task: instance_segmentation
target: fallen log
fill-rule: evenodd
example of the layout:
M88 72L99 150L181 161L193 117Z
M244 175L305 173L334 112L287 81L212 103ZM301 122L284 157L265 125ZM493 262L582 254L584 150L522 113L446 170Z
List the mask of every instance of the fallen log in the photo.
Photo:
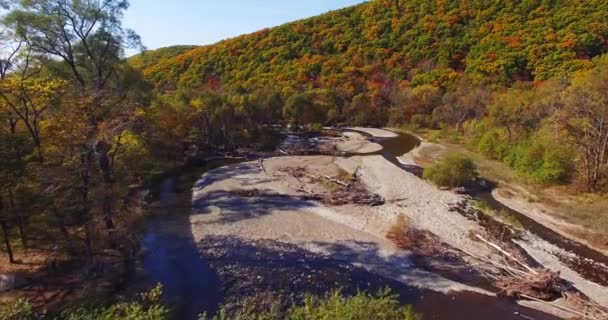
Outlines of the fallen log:
M518 260L510 253L503 249L499 246L498 245L487 240L480 235L476 233L475 237L486 244L495 249L501 253L506 257L516 263L530 272L534 274L535 274L539 273L534 269Z
M339 206L349 204L356 204L361 205L376 206L381 205L385 203L384 199L378 195L370 192L361 182L356 181L347 186L344 187L329 194L326 198L325 203L332 205Z
M583 319L598 320L604 320L607 318L599 318L592 315L587 314L570 308L562 306L554 302L550 301L546 301L530 296L523 294L525 295L521 295L521 297L527 299L540 303L545 304L550 306L573 314L579 316L583 317Z
M322 176L322 177L330 181L343 186L343 187L347 187L351 184L348 184L337 179L335 179L329 176L325 175Z
M263 174L268 174L263 164L264 159L262 159L264 158L260 159L259 163L261 170L265 173Z

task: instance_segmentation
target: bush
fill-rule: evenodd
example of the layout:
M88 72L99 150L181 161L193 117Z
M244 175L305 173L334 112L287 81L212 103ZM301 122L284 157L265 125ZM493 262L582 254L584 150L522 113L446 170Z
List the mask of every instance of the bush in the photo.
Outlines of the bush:
M320 132L322 131L324 127L323 124L319 123L314 123L309 126L309 130L313 132Z
M389 290L385 290L376 296L361 293L355 296L348 298L343 297L338 291L324 299L318 300L311 296L307 297L303 306L293 308L289 310L287 319L297 320L320 319L339 319L362 320L372 319L383 320L417 320L422 319L420 315L416 314L411 306L401 306L396 295L391 295Z
M510 143L508 139L507 133L502 129L490 129L480 136L479 140L475 144L477 150L487 157L493 159L497 160L501 160L508 154L510 147Z
M169 319L169 309L161 303L162 287L160 284L149 292L141 294L139 300L132 302L123 302L117 303L106 308L79 308L75 310L70 310L63 313L56 319L67 320L112 320L116 319L135 320L164 320Z
M521 142L507 154L504 160L509 166L528 178L531 182L544 185L559 184L568 182L574 169L574 157L570 149L550 139L536 136Z
M412 248L415 242L415 240L412 234L411 226L411 222L409 218L403 214L400 214L395 221L389 228L386 234L386 238L392 241L395 245L401 249L407 250Z
M439 186L448 187L456 187L463 186L467 183L474 181L478 176L476 164L469 158L461 154L449 154L442 160L424 170L423 177Z
M416 314L411 306L401 306L397 296L390 293L388 289L374 295L360 293L352 297L344 297L339 290L322 299L316 298L310 295L305 298L303 305L291 307L286 313L282 314L275 309L267 313L259 313L247 311L241 311L234 314L229 314L223 309L213 320L280 320L278 319L297 320L335 319L358 320L366 320L370 319L387 320L418 320L422 319L420 315ZM203 320L207 318L203 315L199 318Z
M21 299L17 301L12 303L4 303L0 305L0 319L7 320L24 320L35 319L35 316L32 307L28 301Z

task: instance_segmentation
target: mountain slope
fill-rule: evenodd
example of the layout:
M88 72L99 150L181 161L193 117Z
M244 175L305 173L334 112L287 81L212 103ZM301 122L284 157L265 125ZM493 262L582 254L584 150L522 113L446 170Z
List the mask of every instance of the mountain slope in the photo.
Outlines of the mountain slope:
M174 46L162 48L154 50L148 50L130 57L128 59L129 63L134 67L141 69L145 69L150 67L156 64L160 61L166 60L182 54L190 50L197 48L199 46L187 45L177 45L179 46Z
M601 0L507 0L503 1L461 0L377 0L228 40L213 45L197 48L168 59L162 59L144 69L146 76L159 87L171 89L177 86L196 87L221 84L251 86L263 84L306 88L330 86L339 86L351 94L363 90L370 85L365 79L387 76L396 81L406 80L422 83L434 82L443 85L461 71L483 73L497 82L508 83L513 79L536 80L568 75L577 70L591 67L589 59L608 51L608 2Z

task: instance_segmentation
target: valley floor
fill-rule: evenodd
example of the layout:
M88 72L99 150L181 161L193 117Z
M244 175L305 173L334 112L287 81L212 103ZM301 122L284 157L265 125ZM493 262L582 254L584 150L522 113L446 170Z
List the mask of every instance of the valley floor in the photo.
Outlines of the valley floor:
M516 305L495 297L496 290L482 275L490 266L480 266L480 259L499 259L499 254L486 244L475 240L471 235L485 233L483 226L450 209L451 205L468 201L466 197L452 192L440 190L394 164L375 152L382 148L357 133L350 133L330 141L330 149L349 153L349 157L327 156L298 156L274 158L231 165L207 172L195 185L193 191L193 214L190 219L191 233L204 256L211 257L210 264L222 260L213 239L231 239L247 245L249 250L236 245L234 250L223 250L223 257L238 252L257 250L261 256L266 250L258 244L268 241L281 246L292 246L321 257L327 257L417 289L442 294L461 292L460 312L467 305L474 309L478 299L495 299L489 304L504 305L486 313L486 318L516 319L521 315L535 319L552 318L537 309L566 319L575 315L563 311L560 307L575 308L562 298L553 302L558 308L545 303L521 301ZM562 277L591 299L601 305L608 306L608 288L586 278L562 262L560 250L533 234L525 234L517 243L530 256L545 267L560 272ZM332 192L334 182L327 178L343 176L344 172L353 175L371 191L385 199L384 205L372 206L350 204L339 206L323 204L310 196ZM414 228L426 233L431 253L416 249L406 250L399 249L384 236L400 215L406 215ZM405 162L414 161L434 146L424 143L418 150L399 160ZM375 137L388 137L395 134L387 130L355 128ZM608 266L593 262L598 270L608 273ZM428 312L429 318L445 318L432 316L438 306L430 306ZM271 286L272 278L255 285L259 287ZM471 294L481 298L472 299L462 297Z

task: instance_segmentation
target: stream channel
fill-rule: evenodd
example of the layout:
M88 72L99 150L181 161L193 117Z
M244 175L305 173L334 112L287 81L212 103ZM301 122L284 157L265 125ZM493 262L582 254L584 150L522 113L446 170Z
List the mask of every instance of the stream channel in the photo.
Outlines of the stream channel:
M221 159L201 163L186 170L168 176L152 190L154 200L150 207L153 218L147 224L142 235L142 265L146 280L151 285L162 282L164 299L172 306L174 319L197 319L200 313L214 314L226 300L226 285L213 267L213 263L218 263L217 258L212 263L199 249L192 236L189 217L192 211L192 187L204 172L238 162L233 159ZM387 279L359 268L351 267L344 268L344 263L327 258L307 257L306 268L328 276L315 278L314 293L327 292L340 288L345 292L355 292L359 289L373 291L389 287L393 293L399 294L401 303L410 304L427 319L557 319L552 316L518 305L510 299L493 297L467 292L456 293L448 295L420 289ZM300 273L303 260L294 255L281 262L281 270L288 269L293 272L274 271L272 263L265 264L263 259L245 261L247 254L236 254L226 256L226 263L259 264L254 266L273 276L272 283L292 283L291 275ZM400 166L397 157L407 153L419 145L418 139L411 135L399 133L396 138L376 139L384 148L382 152L386 159ZM568 249L592 259L598 257L591 251L562 238L550 230L519 214L525 226L533 225L531 231L552 243L569 245ZM252 288L248 291L263 291L265 288ZM240 251L257 250L249 248L240 248ZM244 261L232 261L236 258ZM304 291L308 288L297 288Z

